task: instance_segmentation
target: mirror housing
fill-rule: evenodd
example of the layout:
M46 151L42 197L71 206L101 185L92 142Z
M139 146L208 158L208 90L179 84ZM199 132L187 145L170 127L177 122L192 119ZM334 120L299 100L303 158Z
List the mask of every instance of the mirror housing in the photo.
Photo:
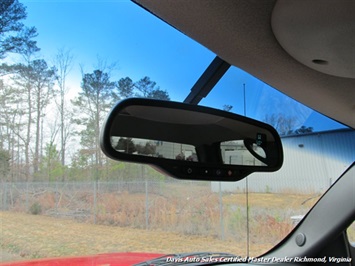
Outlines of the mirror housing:
M129 162L149 164L166 174L179 179L219 181L237 181L254 172L270 172L278 170L283 164L283 154L281 140L276 130L269 125L252 119L228 112L201 106L175 102L140 98L131 98L119 102L111 111L104 122L100 137L101 150L111 159Z

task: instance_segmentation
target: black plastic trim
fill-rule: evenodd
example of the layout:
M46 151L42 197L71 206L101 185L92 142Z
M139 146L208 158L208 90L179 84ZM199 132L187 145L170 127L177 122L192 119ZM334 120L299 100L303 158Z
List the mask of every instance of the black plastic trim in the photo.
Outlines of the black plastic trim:
M115 160L148 164L152 165L173 177L180 179L216 181L237 181L242 179L253 172L272 172L278 170L282 166L283 160L283 153L281 140L276 130L271 126L256 120L225 111L202 106L177 102L156 100L143 98L130 98L120 102L112 109L103 125L100 137L100 145L103 152L109 157ZM278 161L273 164L264 167L260 166L256 167L250 166L221 165L220 163L198 163L183 161L143 156L126 154L119 152L112 148L110 141L110 129L114 119L121 110L131 105L135 105L163 107L167 107L186 110L196 111L210 114L219 115L229 118L234 119L261 127L265 128L273 134L279 155ZM189 166L193 172L188 171Z

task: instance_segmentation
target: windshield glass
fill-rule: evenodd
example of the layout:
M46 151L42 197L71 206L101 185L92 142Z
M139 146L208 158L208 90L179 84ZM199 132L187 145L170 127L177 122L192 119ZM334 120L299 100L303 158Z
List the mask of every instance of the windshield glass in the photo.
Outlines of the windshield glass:
M321 196L349 166L354 160L354 131L345 126L318 113L276 90L245 72L235 67L231 67L214 88L208 96L201 101L200 105L206 105L243 115L262 121L271 125L278 131L283 145L284 161L282 168L274 173L256 173L249 175L246 179L236 183L212 182L211 190L223 195L224 211L228 218L223 230L228 237L233 235L233 217L238 216L240 221L245 220L245 226L241 231L245 232L249 231L249 250L252 255L259 255L278 243L292 230ZM244 204L240 204L243 200L244 194L246 198ZM240 237L241 233L233 236Z
M149 166L112 161L101 153L98 141L102 123L110 109L116 102L128 97L147 97L181 102L185 99L193 85L215 57L213 53L131 2L125 1L27 1L8 1L8 11L0 10L0 22L16 23L0 30L0 261L5 261L129 252L140 253L139 258L156 257L164 254L202 251L227 252L242 256L258 256L269 250L287 235L328 188L354 160L354 131L311 110L235 67L231 67L208 96L200 104L248 116L270 124L278 130L284 146L284 167L276 173L258 173L238 182L229 183L215 182L181 181L162 174ZM149 155L154 149L145 143L142 151ZM9 36L20 36L24 41L14 42ZM193 156L194 151L186 149L185 157ZM127 140L124 144L128 151Z

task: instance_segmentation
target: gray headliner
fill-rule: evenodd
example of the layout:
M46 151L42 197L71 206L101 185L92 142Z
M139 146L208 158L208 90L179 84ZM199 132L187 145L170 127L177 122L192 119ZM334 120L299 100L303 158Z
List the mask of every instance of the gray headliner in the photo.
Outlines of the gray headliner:
M338 77L322 73L306 66L293 58L280 46L273 33L271 26L271 17L276 0L240 0L236 1L230 0L153 0L135 0L142 6L193 39L202 44L227 62L240 68L253 75L273 87L319 112L351 127L355 128L355 79ZM355 8L354 1L346 1L353 13ZM349 57L355 57L355 48ZM355 33L348 38L355 38ZM355 58L353 62L355 72ZM323 0L321 4L326 4Z

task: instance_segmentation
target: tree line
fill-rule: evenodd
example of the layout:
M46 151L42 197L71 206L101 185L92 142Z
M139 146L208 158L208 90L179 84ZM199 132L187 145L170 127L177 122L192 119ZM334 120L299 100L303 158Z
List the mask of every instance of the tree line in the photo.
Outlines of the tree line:
M110 161L103 156L99 147L99 134L102 122L109 110L115 102L125 98L134 96L170 100L168 92L160 88L155 81L146 76L134 82L130 77L123 77L117 80L111 75L112 67L108 66L101 60L96 68L91 72L82 71L82 76L79 94L72 100L68 100L68 76L74 64L73 55L70 50L63 48L59 49L51 62L40 57L39 53L40 49L35 39L38 35L36 27L26 27L23 23L27 15L25 6L17 0L8 0L0 3L0 133L0 180L20 181L43 180L55 181L73 179L109 178L116 174L111 173L127 167ZM6 60L9 54L14 55L15 60ZM74 146L72 140L78 140Z
M287 116L284 114L278 113L280 114L276 114L266 115L263 120L264 122L269 124L273 126L281 136L294 135L305 134L314 132L313 131L313 127L309 127L303 126L296 128L297 122L297 118L293 116Z
M147 76L135 81L128 77L115 78L112 74L115 65L108 66L103 60L98 60L98 64L92 72L81 71L80 91L74 99L68 101L68 77L74 65L74 56L71 50L64 48L59 49L51 61L41 58L39 48L36 41L38 34L36 27L28 27L23 23L27 15L25 6L17 0L0 1L0 159L0 180L21 181L43 180L54 181L96 179L109 179L139 174L139 167L111 161L102 154L99 147L99 134L102 122L109 110L117 101L134 96L170 100L168 92L160 88L157 83ZM281 135L298 134L308 133L314 130L310 127L302 127L295 130L296 118L273 114L265 117L264 121L274 126ZM224 105L223 110L230 111L234 107L230 105ZM7 60L10 54L16 59Z

